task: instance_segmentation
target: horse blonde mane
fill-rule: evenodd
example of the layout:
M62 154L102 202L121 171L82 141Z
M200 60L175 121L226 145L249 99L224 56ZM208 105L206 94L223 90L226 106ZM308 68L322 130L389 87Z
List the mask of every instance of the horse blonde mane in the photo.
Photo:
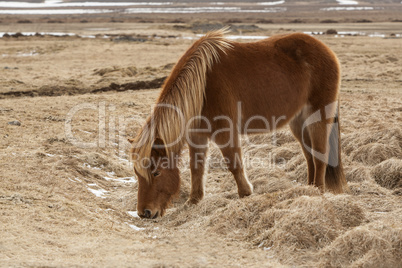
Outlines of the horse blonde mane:
M137 136L133 141L133 147L131 151L134 167L137 173L149 181L151 177L150 168L145 168L143 159L150 159L152 148L156 139L160 139L166 147L165 148L166 155L170 160L179 154L184 143L184 133L187 122L194 119L192 127L196 127L198 123L193 117L201 115L205 94L207 71L212 69L214 63L219 62L220 52L224 53L233 47L230 41L222 36L229 31L227 27L219 30L209 32L193 44L182 57L176 65L170 75L166 80L153 112Z

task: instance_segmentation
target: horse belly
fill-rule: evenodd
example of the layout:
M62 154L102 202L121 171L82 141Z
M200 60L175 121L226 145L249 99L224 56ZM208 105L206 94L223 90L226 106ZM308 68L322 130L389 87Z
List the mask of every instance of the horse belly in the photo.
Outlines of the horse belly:
M293 84L294 79L290 79L283 74L275 72L269 72L271 73L259 74L254 73L253 76L245 77L238 76L233 78L232 83L219 83L210 86L206 93L206 101L203 113L212 123L213 128L231 127L235 126L239 129L241 134L254 133L263 133L270 132L282 127L294 117L303 107L306 104L308 96L308 83L301 78L297 84ZM233 121L229 123L222 123L224 118ZM215 118L220 118L219 122L215 123ZM222 78L218 81L224 82Z
M248 95L247 93L247 89L239 90L240 96L237 100L237 110L242 110L236 114L237 121L241 126L241 134L252 132L254 133L265 132L270 132L282 127L290 121L303 107L306 104L308 96L308 87L302 83L297 85L293 85L285 79L281 80L277 75L276 79L273 78L266 81L266 83L261 83L258 85L252 85L253 90L248 89Z

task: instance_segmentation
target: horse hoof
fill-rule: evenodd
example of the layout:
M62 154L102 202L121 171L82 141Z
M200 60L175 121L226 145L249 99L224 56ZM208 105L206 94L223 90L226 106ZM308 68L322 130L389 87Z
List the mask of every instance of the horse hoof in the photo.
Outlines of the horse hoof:
M186 207L190 207L195 205L199 203L200 200L191 198L190 198L185 202L184 206Z
M251 195L253 192L253 186L250 182L249 187L244 187L247 189L241 189L241 192L239 189L238 193L240 198L241 198Z
M249 196L253 193L251 192L247 192L249 193L239 193L239 197L242 198Z
M245 191L239 192L238 193L240 198L243 198L249 196L253 193L253 189L252 188L250 189Z

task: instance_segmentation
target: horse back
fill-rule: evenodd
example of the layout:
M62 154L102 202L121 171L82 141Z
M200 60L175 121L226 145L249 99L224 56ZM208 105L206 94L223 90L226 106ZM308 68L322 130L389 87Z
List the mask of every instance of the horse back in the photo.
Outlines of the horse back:
M339 65L334 53L319 40L304 34L292 34L275 36L258 42L248 43L233 43L233 48L220 56L220 62L216 63L207 76L207 82L203 115L210 118L223 115L228 117L244 126L251 117L262 117L275 120L282 118L274 127L281 127L294 117L305 105L312 104L330 103L336 99L339 85ZM265 127L259 120L255 120L250 127L258 128Z

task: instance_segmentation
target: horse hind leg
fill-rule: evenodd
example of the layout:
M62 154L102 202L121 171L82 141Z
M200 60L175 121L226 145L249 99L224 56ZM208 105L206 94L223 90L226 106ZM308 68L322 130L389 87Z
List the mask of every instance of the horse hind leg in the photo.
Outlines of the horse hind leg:
M314 168L314 185L323 191L325 187L325 175L327 166L328 156L327 152L328 142L327 126L325 122L320 121L316 123L312 126L308 127L307 128L311 141L311 147L309 148L306 149L312 153L315 170Z
M291 130L293 134L300 144L302 149L302 151L307 162L308 180L308 184L313 186L314 182L314 178L315 170L313 158L311 154L306 148L304 145L311 148L311 140L309 134L307 130L304 130L304 133L302 133L303 122L305 121L305 117L302 110L302 112L293 119L289 124Z
M301 145L305 157L307 161L308 171L308 183L316 186L322 191L324 191L325 185L325 177L328 160L328 133L327 120L321 118L321 109L316 109L310 105L306 105L302 110L299 115L294 118L290 123L290 127L293 133Z

